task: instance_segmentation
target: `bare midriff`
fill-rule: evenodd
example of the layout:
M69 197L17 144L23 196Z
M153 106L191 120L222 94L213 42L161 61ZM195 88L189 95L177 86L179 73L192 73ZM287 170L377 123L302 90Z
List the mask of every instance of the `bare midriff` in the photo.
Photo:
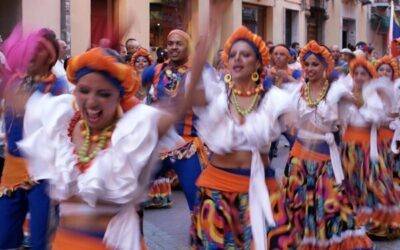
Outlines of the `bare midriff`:
M222 168L244 169L249 169L251 165L252 157L252 152L248 151L232 151L234 152L223 154L224 155L220 154L213 153L210 159L210 163L215 166ZM265 167L269 165L269 161L268 154L261 154L261 158Z

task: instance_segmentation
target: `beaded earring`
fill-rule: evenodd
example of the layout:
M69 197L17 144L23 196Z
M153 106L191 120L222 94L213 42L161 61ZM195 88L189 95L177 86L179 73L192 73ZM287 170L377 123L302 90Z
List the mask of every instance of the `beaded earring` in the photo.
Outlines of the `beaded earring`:
M259 76L258 72L254 72L253 74L252 72L251 78L253 82L257 82L259 80Z
M74 98L72 101L72 107L75 112L79 112L79 108L76 103L76 99Z
M224 78L224 82L227 83L231 82L232 78L230 74L228 73L226 74L225 74Z

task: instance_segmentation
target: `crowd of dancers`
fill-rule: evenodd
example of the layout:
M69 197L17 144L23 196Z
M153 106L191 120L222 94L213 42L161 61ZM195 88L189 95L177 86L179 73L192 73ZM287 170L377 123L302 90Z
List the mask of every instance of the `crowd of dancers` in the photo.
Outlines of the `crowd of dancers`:
M2 88L6 142L5 162L0 184L0 249L19 249L24 241L24 226L29 211L29 244L31 249L47 249L57 244L59 204L68 201L86 203L95 208L102 204L111 204L119 208L108 224L99 248L120 249L146 249L141 223L144 206L162 207L171 205L170 189L174 174L167 174L173 170L185 194L191 216L190 245L195 249L374 249L373 239L397 239L400 235L400 169L399 146L400 135L399 70L397 59L387 55L374 61L351 51L348 61L340 64L336 52L311 40L298 52L282 44L269 47L261 38L243 26L235 30L224 43L214 66L206 63L221 21L219 13L227 7L218 1L211 6L206 32L200 34L195 46L186 32L178 29L172 30L167 37L168 60L154 63L148 50L137 46L128 61L110 48L96 47L69 59L66 75L75 88L70 95L67 80L56 76L51 71L59 56L59 46L52 31L42 29L23 38L18 27L1 47L8 64L2 68ZM282 180L278 180L270 164L276 141L283 134L289 140L290 151Z

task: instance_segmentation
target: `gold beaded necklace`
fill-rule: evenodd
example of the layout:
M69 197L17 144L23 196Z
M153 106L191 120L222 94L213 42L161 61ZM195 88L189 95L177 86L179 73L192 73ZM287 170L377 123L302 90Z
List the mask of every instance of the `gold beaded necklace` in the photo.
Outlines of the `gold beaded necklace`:
M256 105L259 98L259 92L256 92L249 107L245 108L241 107L238 100L235 92L233 90L232 92L232 100L237 112L242 116L246 116L247 115L251 112L252 112Z
M90 129L86 121L82 120L81 119L80 123L83 127L82 134L84 137L84 141L81 147L78 152L78 159L79 163L84 165L90 162L101 150L105 148L107 141L111 136L113 127L115 126L115 123L114 123L107 127L103 130L98 138L98 139L93 140L93 136L92 138L90 134ZM95 148L89 155L89 150L91 141L95 141L97 143Z
M353 91L355 99L355 105L359 108L364 105L364 100L361 92L362 91L356 90L354 91Z
M320 92L319 96L315 101L311 99L311 88L309 83L308 82L306 83L304 96L308 106L313 108L317 106L326 96L328 89L329 85L329 81L327 79L324 83L324 85L321 92Z

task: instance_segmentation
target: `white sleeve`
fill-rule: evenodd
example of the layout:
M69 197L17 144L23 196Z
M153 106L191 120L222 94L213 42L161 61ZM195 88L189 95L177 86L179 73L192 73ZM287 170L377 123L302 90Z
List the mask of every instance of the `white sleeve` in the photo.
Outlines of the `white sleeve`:
M160 117L160 111L146 105L138 104L119 121L113 134L110 147L98 154L89 169L78 178L78 185L79 193L86 202L91 205L95 205L97 200L103 200L119 204L125 204L136 200L140 200L145 193L151 173L156 169L154 162L156 150L159 140L157 124Z

